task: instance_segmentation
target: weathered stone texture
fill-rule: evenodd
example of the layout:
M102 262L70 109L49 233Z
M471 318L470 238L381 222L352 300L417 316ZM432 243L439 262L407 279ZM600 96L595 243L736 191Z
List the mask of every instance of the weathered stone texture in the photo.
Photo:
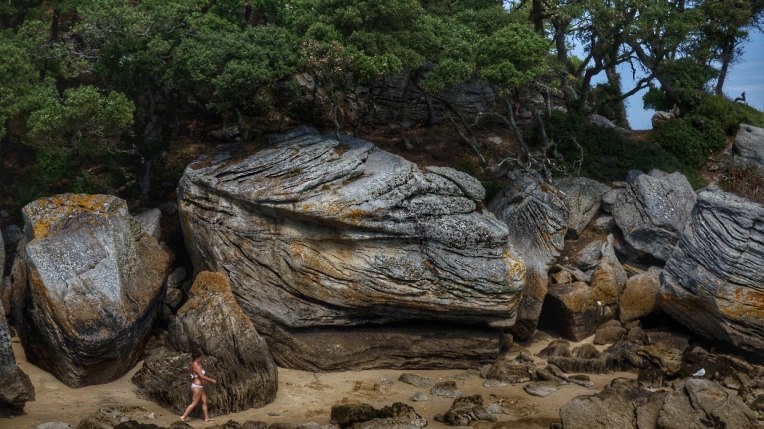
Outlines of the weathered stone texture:
M188 166L178 189L180 213L187 244L196 270L222 271L228 274L237 301L269 343L279 365L310 370L331 370L377 366L386 356L367 353L385 346L388 323L416 321L407 325L416 328L422 321L512 325L525 276L525 266L507 243L507 228L490 213L478 209L482 203L473 199L479 182L454 172L422 172L416 165L381 150L366 141L344 136L342 143L320 136L314 129L298 128L287 134L272 137L271 146L258 152L225 145ZM426 365L411 347L428 339L417 333L399 345L397 367L405 367L410 358ZM309 345L322 332L330 333L322 339L354 349L340 356L324 352L333 344ZM352 344L332 335L344 326L369 330ZM436 345L433 356L453 353ZM435 336L452 332L451 328L430 331Z
M128 214L126 202L113 196L65 194L32 202L23 209L25 221L24 234L12 273L13 290L11 300L12 313L26 354L30 362L48 371L71 388L110 382L134 366L142 355L144 342L161 313L165 292L164 282L169 266L169 257L156 240L144 232L138 222Z

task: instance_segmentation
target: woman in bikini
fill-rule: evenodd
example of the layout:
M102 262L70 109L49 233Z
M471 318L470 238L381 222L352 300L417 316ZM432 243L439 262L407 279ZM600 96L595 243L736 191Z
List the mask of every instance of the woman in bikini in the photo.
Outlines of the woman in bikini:
M202 354L200 350L194 349L192 353L193 362L190 368L190 375L192 380L191 384L192 398L192 402L187 408L185 412L180 418L181 421L185 422L186 418L201 400L203 413L205 422L215 421L214 419L210 419L208 413L207 400L207 396L204 390L204 382L208 381L216 385L216 380L210 378L205 375L205 372L201 365Z

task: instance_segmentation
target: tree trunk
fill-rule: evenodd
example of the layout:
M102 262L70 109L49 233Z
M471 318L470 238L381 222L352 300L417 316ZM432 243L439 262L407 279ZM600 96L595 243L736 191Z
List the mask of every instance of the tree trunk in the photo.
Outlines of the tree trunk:
M609 100L608 103L614 103L616 108L617 113L616 124L625 128L629 128L625 106L622 95L620 77L617 73L614 64L606 68L606 73L609 85L610 85L614 94L617 98L613 100Z
M544 34L544 10L542 0L533 0L532 3L531 19L533 23L536 32L542 35Z
M733 58L735 45L735 38L734 34L738 29L733 29L736 31L727 33L722 49L721 59L722 61L722 65L715 89L716 95L721 96L723 95L723 85L724 85L729 66Z
M59 25L60 11L58 8L54 8L53 13L51 25L51 32L50 39L52 42L56 42L58 38L59 30Z

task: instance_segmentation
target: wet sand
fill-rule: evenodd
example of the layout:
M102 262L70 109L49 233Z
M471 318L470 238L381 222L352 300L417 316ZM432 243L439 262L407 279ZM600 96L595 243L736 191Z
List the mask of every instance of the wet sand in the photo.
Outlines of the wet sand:
M204 428L231 420L242 423L248 420L299 423L312 421L322 425L328 424L331 407L336 404L362 402L378 408L397 402L407 403L428 421L428 428L449 428L433 419L436 414L446 412L454 400L429 394L429 388L419 388L397 381L401 373L408 372L432 378L437 381L454 380L465 396L481 393L485 404L501 401L510 414L496 416L500 422L516 422L506 428L547 429L550 423L558 419L560 406L577 396L594 394L611 380L618 377L636 378L633 373L614 373L604 376L590 375L596 389L589 389L573 384L564 385L556 392L544 398L533 397L525 392L522 384L488 388L483 386L484 380L478 376L462 381L451 378L465 370L377 370L353 371L321 374L317 379L315 373L279 368L279 392L275 401L262 408L217 417L216 422L206 423L199 419L189 418L188 423L195 428ZM2 429L32 429L40 423L51 421L67 422L76 428L82 419L105 405L143 406L155 413L156 419L144 421L166 427L176 420L177 416L153 403L136 397L130 378L141 368L142 362L121 378L111 383L75 389L69 388L41 369L27 362L17 338L13 338L13 348L18 364L30 377L36 389L36 401L26 403L25 414L9 419L0 419ZM423 402L414 402L409 399L419 390L431 399ZM549 342L533 343L527 348L534 354L546 346ZM389 386L373 387L385 378L394 382ZM475 424L477 429L487 429L493 425ZM580 343L571 343L572 347L593 341L592 337ZM268 416L275 411L280 416ZM596 346L601 351L607 346ZM536 358L538 364L542 359Z

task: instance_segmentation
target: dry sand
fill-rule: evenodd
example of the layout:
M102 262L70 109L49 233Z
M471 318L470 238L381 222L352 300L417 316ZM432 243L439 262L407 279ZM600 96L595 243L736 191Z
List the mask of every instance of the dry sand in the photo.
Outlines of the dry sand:
M413 406L428 422L428 428L445 428L449 427L433 420L434 415L448 410L453 400L430 395L429 388L419 388L397 381L401 373L410 372L439 380L450 380L464 370L375 370L329 373L318 376L312 373L279 368L279 388L276 401L262 408L218 417L214 423L206 423L198 419L189 419L189 424L195 428L204 428L231 420L241 423L250 420L299 423L312 421L323 425L328 423L331 406L345 402L363 402L378 408L397 402L403 402ZM142 363L121 378L111 383L75 389L68 388L48 373L27 362L18 339L14 338L13 348L18 364L30 377L36 389L36 401L26 403L25 415L0 420L0 429L32 429L41 422L62 421L77 427L81 419L105 405L143 406L155 413L157 419L145 422L166 426L177 420L177 416L151 402L137 398L130 380ZM454 380L464 395L482 394L485 404L500 401L511 414L497 416L500 422L511 422L505 428L547 429L551 422L558 419L560 406L576 396L595 394L614 377L635 378L635 373L614 373L606 376L590 376L597 389L589 389L573 384L564 385L556 392L545 398L532 397L523 390L523 385L487 388L483 386L484 380L478 376L466 381ZM430 398L427 402L414 402L409 400L419 390ZM546 346L547 342L531 344L528 349L535 354ZM393 381L393 385L373 388L385 378ZM591 337L583 342L574 344L592 343ZM280 416L268 416L270 412L277 412ZM476 428L490 428L479 423ZM605 346L597 346L600 351ZM355 389L360 381L360 389Z

